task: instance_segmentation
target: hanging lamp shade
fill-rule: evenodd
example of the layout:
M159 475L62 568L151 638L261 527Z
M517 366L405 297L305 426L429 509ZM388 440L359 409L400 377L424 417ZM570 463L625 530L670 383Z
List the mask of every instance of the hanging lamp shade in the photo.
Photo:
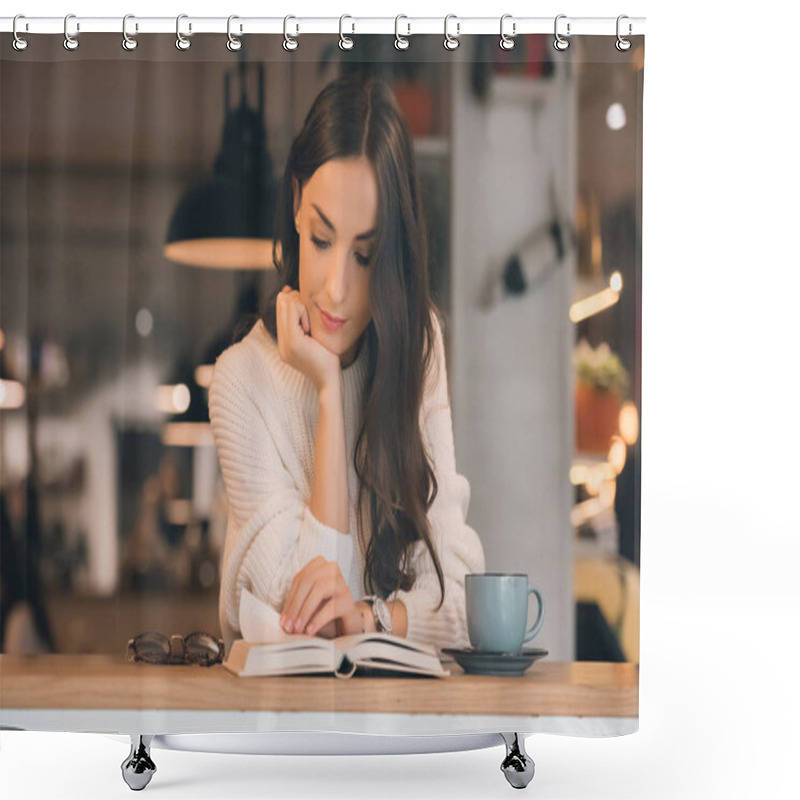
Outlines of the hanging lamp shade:
M177 204L168 228L164 250L165 257L172 261L193 266L222 269L263 269L273 266L272 246L277 189L273 176L273 164L266 145L266 128L264 122L264 85L263 64L258 65L259 105L257 110L250 107L246 94L245 61L239 60L240 91L239 106L232 110L230 106L230 72L225 77L225 118L221 148L214 162L213 174L188 191Z

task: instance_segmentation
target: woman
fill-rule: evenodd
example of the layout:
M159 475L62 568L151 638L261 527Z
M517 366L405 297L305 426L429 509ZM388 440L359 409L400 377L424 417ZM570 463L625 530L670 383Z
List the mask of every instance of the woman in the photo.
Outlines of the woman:
M289 153L278 204L274 258L281 279L256 324L217 359L209 395L209 412L229 504L220 596L220 622L227 647L238 630L238 606L243 586L280 612L283 631L328 637L380 630L434 646L468 647L464 594L464 574L485 571L484 551L476 532L465 523L470 491L468 481L456 472L442 333L428 289L426 234L411 139L389 87L381 81L349 74L330 83L315 100Z

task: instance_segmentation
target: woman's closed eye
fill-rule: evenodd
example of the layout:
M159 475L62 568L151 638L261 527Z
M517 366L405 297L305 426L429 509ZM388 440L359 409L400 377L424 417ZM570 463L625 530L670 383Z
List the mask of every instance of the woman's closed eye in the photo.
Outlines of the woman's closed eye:
M327 249L330 245L330 241L318 239L315 235L310 237L316 249L321 250ZM361 265L365 267L369 266L371 256L364 256L361 254L356 254L356 258Z

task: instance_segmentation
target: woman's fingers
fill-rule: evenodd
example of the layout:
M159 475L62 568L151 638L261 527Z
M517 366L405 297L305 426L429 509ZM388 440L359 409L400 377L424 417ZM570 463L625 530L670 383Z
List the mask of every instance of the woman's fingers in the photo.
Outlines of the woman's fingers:
M325 602L321 604L311 617L306 625L305 632L309 635L316 635L327 624L335 621L340 614L337 611L336 597L332 597Z
M338 355L312 336L310 329L310 314L302 299L299 291L284 287L277 296L276 317L278 328L278 348L282 360L305 374L318 390L334 379L340 369L340 360Z
M299 293L285 285L276 298L276 313L278 320L278 342L280 355L284 361L293 362L292 354L296 349L298 342L303 340L302 332L306 330L302 325L301 319L303 314L307 315L305 307L299 300ZM294 299L291 295L296 295L298 299Z
M293 629L295 633L303 633L306 623L318 606L333 594L333 590L329 582L323 578L319 578L307 587L303 586L299 591L299 595L303 597L299 609L295 614L293 618Z
M336 612L340 603L347 605L344 595L350 592L344 581L338 562L326 560L319 555L296 574L287 596L281 620L281 624L287 632L302 633L309 621L327 600L339 598L332 610ZM316 631L331 618L327 618L320 623L314 623Z
M290 291L284 292L285 305L287 310L287 316L286 320L290 327L291 332L294 333L295 329L299 327L301 314L304 309L303 305L299 300L299 292Z
M286 338L287 323L287 306L285 292L280 292L276 299L276 318L278 347L281 358L285 360L288 351Z
M285 600L281 619L281 623L288 632L299 632L299 615L302 607L314 582L314 574L328 562L320 555L310 561L295 574Z
M336 578L327 567L316 574L296 618L297 621L294 630L299 633L305 632L309 633L305 629L308 622L321 604L328 600L336 597L342 588Z
M310 335L310 321L308 312L300 297L299 291L293 290L285 285L276 299L276 309L279 305L283 331L289 339L294 341L299 329L305 337Z

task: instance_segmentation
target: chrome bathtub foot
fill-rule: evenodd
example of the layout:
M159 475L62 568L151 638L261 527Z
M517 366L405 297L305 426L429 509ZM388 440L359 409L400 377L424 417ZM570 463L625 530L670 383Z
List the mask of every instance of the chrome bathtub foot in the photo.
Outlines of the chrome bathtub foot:
M131 749L129 755L121 764L123 778L130 788L137 791L143 789L147 786L156 770L156 766L150 756L150 744L154 735L145 735L131 734Z
M524 747L524 735L517 733L501 733L506 745L506 757L501 764L501 769L512 788L523 789L528 785L534 776L535 768L534 762L527 754Z

